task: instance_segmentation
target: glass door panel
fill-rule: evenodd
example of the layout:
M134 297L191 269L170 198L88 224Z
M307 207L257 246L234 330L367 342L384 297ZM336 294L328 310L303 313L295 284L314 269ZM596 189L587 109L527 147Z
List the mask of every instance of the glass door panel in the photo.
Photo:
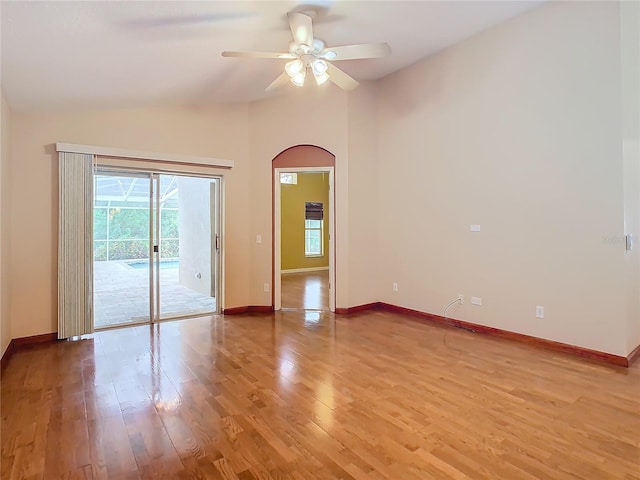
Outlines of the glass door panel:
M155 217L157 224L155 243L159 247L156 256L157 302L156 319L161 320L165 319L213 313L217 312L216 298L217 256L216 242L217 226L217 179L176 175L158 174Z
M151 176L146 174L115 173L97 170L94 176L94 297L95 329L149 322L151 317L150 306L151 289L150 280L152 274L150 237L151 215Z

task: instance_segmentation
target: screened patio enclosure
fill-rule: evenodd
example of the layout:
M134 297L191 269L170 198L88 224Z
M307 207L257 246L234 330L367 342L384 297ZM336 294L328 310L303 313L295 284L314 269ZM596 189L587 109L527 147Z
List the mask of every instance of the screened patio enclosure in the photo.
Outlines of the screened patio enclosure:
M137 172L112 172L99 169L94 176L94 232L93 237L95 327L99 328L217 312L216 293L215 191L215 179Z

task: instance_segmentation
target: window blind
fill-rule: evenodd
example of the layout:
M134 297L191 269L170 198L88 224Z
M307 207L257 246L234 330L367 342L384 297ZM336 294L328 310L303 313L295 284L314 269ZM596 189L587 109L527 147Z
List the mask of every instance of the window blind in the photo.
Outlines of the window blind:
M305 202L305 220L323 220L323 203L319 202Z

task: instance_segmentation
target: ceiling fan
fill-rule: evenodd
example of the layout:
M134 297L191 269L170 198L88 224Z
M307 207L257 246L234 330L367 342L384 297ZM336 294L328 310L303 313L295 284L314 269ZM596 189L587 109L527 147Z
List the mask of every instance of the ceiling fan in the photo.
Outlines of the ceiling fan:
M248 52L226 51L222 52L223 57L263 58L272 59L286 59L291 60L285 64L283 73L279 76L267 87L266 91L274 90L290 82L297 86L303 86L308 72L312 74L318 86L329 80L344 90L351 91L359 85L357 81L331 62L338 61L382 57L390 54L390 46L386 43L363 44L332 47L327 47L324 41L313 36L313 20L314 12L288 12L287 15L291 31L293 35L293 41L289 44L289 53L261 52Z

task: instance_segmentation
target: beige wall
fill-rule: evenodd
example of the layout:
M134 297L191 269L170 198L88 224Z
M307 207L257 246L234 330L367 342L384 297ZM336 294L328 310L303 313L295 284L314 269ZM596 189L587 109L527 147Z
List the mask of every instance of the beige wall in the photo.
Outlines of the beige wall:
M248 185L247 106L241 105L199 109L178 108L164 109L144 109L47 114L26 114L14 112L12 119L12 163L11 178L12 226L10 235L13 246L10 267L12 293L11 316L13 338L56 331L57 303L57 157L52 146L56 142L63 142L212 157L236 160L233 170L211 170L224 176L226 209L225 236L234 240L226 243L225 255L226 277L224 307L247 305L250 299L248 284L249 265L247 256L249 204Z
M349 305L348 289L349 259L349 230L347 210L348 200L348 168L351 160L348 156L347 105L347 95L332 85L326 84L321 88L314 88L297 89L290 94L249 104L250 128L249 140L251 161L250 186L252 211L251 220L251 236L254 240L257 233L262 235L262 244L252 243L249 251L252 283L251 297L254 305L271 305L271 293L263 293L263 283L272 284L271 236L272 222L271 216L272 202L271 163L273 158L287 148L297 145L313 145L324 148L335 155L336 247L336 305L343 308Z
M357 306L379 301L382 293L381 258L387 253L379 249L379 238L386 235L386 229L379 221L380 196L378 189L379 175L377 136L376 106L378 93L374 84L364 82L348 96L348 149L349 159L348 180L349 184L348 199L349 241L350 248L348 257L349 267L348 290L349 306Z
M308 144L322 147L335 155L335 179L336 307L341 308L373 302L379 300L379 266L375 260L378 256L376 224L377 212L369 208L369 202L376 204L378 176L377 163L375 87L365 82L354 91L348 94L328 84L321 88L303 88L288 95L253 103L249 106L251 162L251 185L253 212L251 237L261 233L264 242L251 245L252 297L258 305L271 304L271 294L262 292L262 284L271 282L271 160L278 154L291 146Z
M10 318L10 284L9 262L10 256L9 252L10 244L10 225L9 221L11 213L9 192L10 182L11 144L11 111L2 93L0 119L1 129L0 152L0 356L4 353L12 337Z
M623 2L620 6L620 43L621 53L623 137L624 212L625 233L632 234L635 238L635 248L625 254L626 288L628 293L627 316L627 350L631 351L640 344L640 2Z
M329 248L328 244L329 236L329 173L306 173L298 172L296 184L281 184L281 270L307 269L329 267ZM323 204L324 211L323 228L323 256L305 257L305 202L319 202Z
M379 86L379 111L380 199L383 230L379 238L383 261L384 289L380 300L441 315L444 306L462 292L466 304L450 311L450 316L477 323L621 355L628 354L624 278L624 245L604 240L624 236L618 4L613 3L556 2L544 5L385 79ZM545 306L545 319L535 319L535 305ZM471 306L470 296L482 297L483 306ZM470 224L481 224L480 233L470 233ZM399 282L399 292L392 292L392 282Z
M618 3L551 2L373 84L364 83L349 95L330 85L304 88L251 104L197 110L184 108L48 114L13 114L10 208L12 254L10 263L12 336L17 337L55 331L57 199L56 160L50 144L59 141L235 159L237 167L225 174L225 307L271 304L271 293L263 292L263 283L272 284L272 194L271 161L278 153L294 145L314 144L335 154L336 242L336 306L345 308L378 300L437 314L461 292L466 304L449 311L452 317L625 356L640 340L636 281L640 275L638 249L628 254L619 238L638 231L637 199L640 191L637 145L627 139L622 103L635 95L633 66L620 59L628 56ZM535 319L535 305L545 306L546 319ZM482 307L470 306L471 295L483 298ZM481 224L482 232L469 233L470 224ZM392 292L391 283L398 282L399 292Z

